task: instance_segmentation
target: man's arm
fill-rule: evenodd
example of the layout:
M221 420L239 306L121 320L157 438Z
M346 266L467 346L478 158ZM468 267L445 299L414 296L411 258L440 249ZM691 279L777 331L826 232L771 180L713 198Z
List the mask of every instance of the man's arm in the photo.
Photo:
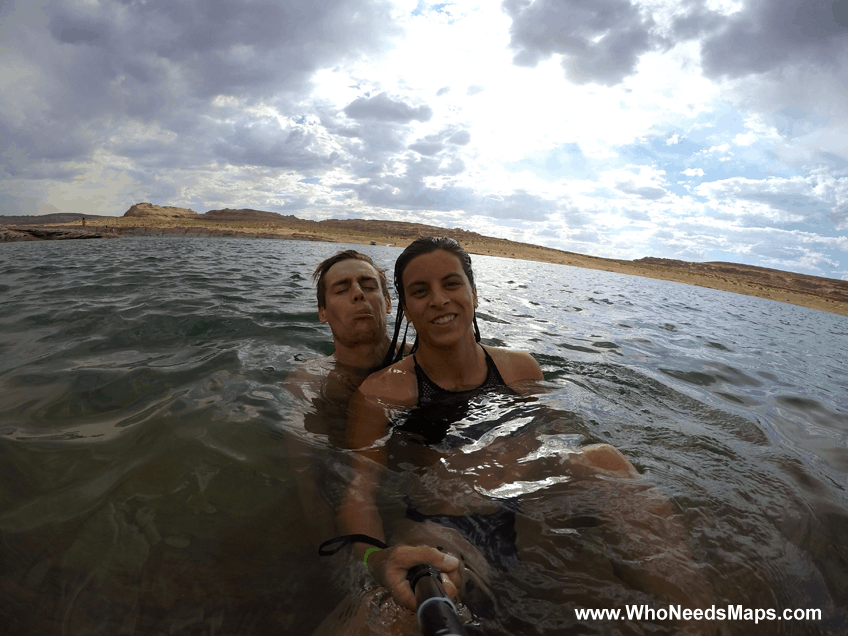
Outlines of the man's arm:
M373 380L369 378L356 393L349 404L349 444L354 453L353 459L355 475L348 488L339 511L340 525L346 534L364 534L385 542L385 529L376 502L381 476L386 464L386 450L379 441L388 433L388 421L384 406L394 402L398 407L414 402L417 396L413 395L408 386L408 379L390 368ZM368 554L368 570L374 579L389 590L397 603L413 610L417 607L414 595L406 579L407 570L412 566L423 563L433 565L449 576L443 587L450 597L455 597L457 588L460 584L459 559L429 546L393 545L386 549ZM357 559L362 559L368 546L364 544L354 544L354 554Z

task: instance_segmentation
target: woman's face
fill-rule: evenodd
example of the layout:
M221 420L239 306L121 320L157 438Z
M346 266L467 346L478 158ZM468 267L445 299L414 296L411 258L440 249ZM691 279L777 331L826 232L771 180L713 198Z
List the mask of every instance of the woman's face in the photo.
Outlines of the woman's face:
M402 279L405 294L404 313L408 321L412 323L421 339L434 345L448 345L469 334L473 339L472 321L477 302L476 293L465 274L458 257L441 249L412 259L403 272Z

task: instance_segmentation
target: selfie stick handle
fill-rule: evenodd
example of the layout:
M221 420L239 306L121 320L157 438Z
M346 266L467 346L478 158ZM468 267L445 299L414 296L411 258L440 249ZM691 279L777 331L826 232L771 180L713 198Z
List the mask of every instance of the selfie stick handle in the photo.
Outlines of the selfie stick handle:
M423 636L468 636L466 632L459 621L456 608L445 593L440 580L441 571L431 566L422 564L408 570L407 578L416 597L418 622L421 627Z

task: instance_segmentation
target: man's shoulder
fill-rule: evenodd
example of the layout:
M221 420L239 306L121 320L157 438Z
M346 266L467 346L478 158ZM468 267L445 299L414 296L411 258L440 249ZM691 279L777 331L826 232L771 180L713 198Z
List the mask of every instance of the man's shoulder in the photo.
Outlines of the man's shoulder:
M320 391L320 387L326 380L334 366L334 356L321 356L303 362L289 372L284 382L287 389L299 397L308 399L309 395Z

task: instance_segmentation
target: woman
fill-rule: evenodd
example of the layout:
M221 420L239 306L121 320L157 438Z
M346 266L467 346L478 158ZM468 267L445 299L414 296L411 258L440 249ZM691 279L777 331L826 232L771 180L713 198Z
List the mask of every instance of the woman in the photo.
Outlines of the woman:
M394 279L399 298L399 313L391 352L395 349L402 313L418 332L413 354L370 376L353 397L349 410L349 442L362 459L340 510L341 523L349 533L370 536L382 543L388 541L376 502L380 477L387 462L386 444L380 443L389 431L389 412L416 413L426 406L464 404L482 394L502 392L517 394L528 384L544 379L539 365L529 354L481 345L475 317L477 294L469 255L451 238L425 238L414 241L396 262ZM392 547L376 551L366 543L354 543L355 554L366 563L368 572L404 608L415 609L415 600L406 578L408 568L424 562L443 571L445 591L454 598L459 588L466 592L471 569L480 577L492 564L480 546L472 544L458 520L463 514L425 514L413 509L406 515L417 523L403 524L388 540ZM587 446L575 464L611 475L635 476L635 469L618 451L607 445ZM491 514L478 515L478 520L496 527L486 533L508 538L498 544L504 546L516 534L509 514L491 513L492 501L479 501ZM439 443L446 429L427 417L410 426L411 417L400 427L417 433L427 444ZM516 464L499 456L496 469L486 475L476 470L477 483L503 478L504 467L514 472Z

